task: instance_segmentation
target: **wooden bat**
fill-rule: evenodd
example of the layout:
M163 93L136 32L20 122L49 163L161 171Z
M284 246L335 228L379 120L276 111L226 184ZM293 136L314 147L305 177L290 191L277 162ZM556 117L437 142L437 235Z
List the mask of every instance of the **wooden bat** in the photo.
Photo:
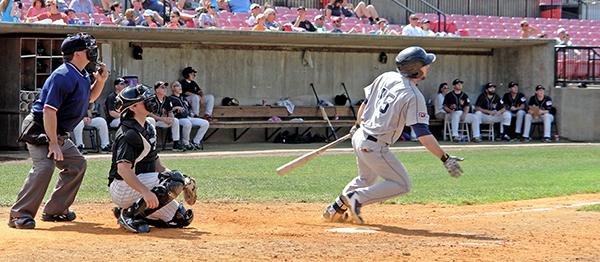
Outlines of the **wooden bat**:
M319 105L320 110L324 120L326 120L327 123L333 134L336 140L337 138L338 140L338 136L336 131L335 130L335 129L331 123L325 110L324 107Z
M346 140L351 137L351 134L348 134L336 140L317 149L303 155L277 168L277 175L282 176L301 166L305 164L327 150Z

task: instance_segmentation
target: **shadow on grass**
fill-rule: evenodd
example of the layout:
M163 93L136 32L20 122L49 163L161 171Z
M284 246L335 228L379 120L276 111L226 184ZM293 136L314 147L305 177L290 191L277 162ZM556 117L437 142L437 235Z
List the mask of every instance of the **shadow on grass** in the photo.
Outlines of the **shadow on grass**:
M134 234L121 229L115 222L115 227L106 227L102 224L98 223L75 221L74 222L62 223L55 223L59 226L52 227L47 229L35 229L37 230L63 232L75 232L83 234L106 235L130 235ZM204 232L192 227L182 228L183 229L175 228L171 228L167 229L163 228L154 228L154 226L148 234L139 234L147 237L151 237L169 239L195 239L201 236L210 234L210 232Z

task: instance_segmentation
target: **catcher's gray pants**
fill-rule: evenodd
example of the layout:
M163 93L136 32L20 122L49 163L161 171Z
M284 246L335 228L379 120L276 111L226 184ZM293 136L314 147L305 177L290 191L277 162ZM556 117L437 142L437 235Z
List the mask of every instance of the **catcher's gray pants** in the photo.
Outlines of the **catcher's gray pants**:
M128 208L141 198L143 195L132 188L123 180L113 180L109 187L109 191L114 204L121 208ZM147 218L168 222L172 220L179 206L179 204L175 199L163 207L148 216ZM137 177L143 185L144 184L149 190L160 184L157 172L153 172L149 173L144 173L137 175Z
M59 144L62 140L61 150L64 158L62 162L47 158L48 150L48 145L38 145L26 144L33 163L28 176L22 188L17 197L15 204L11 207L10 216L14 218L21 217L26 217L35 218L37 212L45 195L55 169L56 168L60 169L58 181L50 198L47 202L44 209L44 213L51 215L66 214L69 208L74 201L87 167L86 160L80 153L72 141L65 136L59 136Z
M346 185L343 191L343 194L354 190L358 196L358 201L363 205L384 201L399 195L404 194L409 192L411 188L411 182L406 170L402 164L389 150L389 146L385 143L366 140L367 136L360 127L352 137L352 143L356 156L359 175ZM376 183L376 177L383 177L383 181Z

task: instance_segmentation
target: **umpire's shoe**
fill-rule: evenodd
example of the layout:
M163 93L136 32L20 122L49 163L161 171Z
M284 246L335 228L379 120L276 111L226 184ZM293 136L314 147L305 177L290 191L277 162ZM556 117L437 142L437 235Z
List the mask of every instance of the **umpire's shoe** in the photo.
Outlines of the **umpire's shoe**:
M364 224L364 220L362 219L361 212L360 210L362 205L361 204L357 199L358 195L357 196L356 192L352 191L341 195L341 198L344 204L348 207L348 211L350 214L354 223L359 224Z
M34 229L35 227L35 221L33 218L27 217L22 217L20 218L10 218L7 224L8 224L9 227L19 229Z
M51 222L68 222L72 221L76 219L76 215L75 212L71 211L69 211L65 214L61 214L51 215L44 213L42 215L41 219L42 221Z
M121 227L128 231L135 233L146 233L150 232L150 227L148 223L145 220L141 219L135 219L123 216L123 214L121 214L118 219L117 221Z

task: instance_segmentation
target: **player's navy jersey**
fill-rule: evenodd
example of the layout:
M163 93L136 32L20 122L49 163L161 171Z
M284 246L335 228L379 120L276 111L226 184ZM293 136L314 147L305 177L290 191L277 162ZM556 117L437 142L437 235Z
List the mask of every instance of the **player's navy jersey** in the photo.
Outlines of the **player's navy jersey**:
M179 112L175 113L175 117L178 118L186 118L190 116L190 110L189 103L181 95L179 96L175 96L173 95L169 97L169 101L168 102L171 109L175 107L181 107L184 109L183 112Z
M456 94L453 90L445 96L443 104L449 108L454 110L461 111L463 110L465 106L469 106L470 104L470 100L467 94L461 91L460 94Z
M69 62L65 62L52 72L44 84L38 99L33 104L31 112L42 116L44 107L49 107L57 111L57 133L62 134L71 131L87 114L89 100L91 92L91 82L89 74L85 70L79 71L78 68Z
M481 93L477 99L475 106L485 110L498 111L503 109L504 107L503 101L501 100L499 96L495 94L490 98L486 93Z
M527 100L524 94L520 92L513 98L511 92L506 92L508 93L505 93L502 99L507 110L510 110L511 107L519 107L527 103Z
M536 94L529 99L528 106L536 106L543 110L550 110L552 107L552 99L548 96L545 95L542 100L538 100Z
M396 72L387 72L376 78L373 83L364 88L367 103L366 103L362 117L364 120L362 127L367 134L375 136L384 143L392 144L398 140L405 126L410 126L420 123L429 125L429 117L424 97L417 87L407 78Z
M130 163L136 174L155 172L158 156L156 146L156 132L153 126L147 122L143 128L135 119L127 119L122 121L120 126L115 135L115 141L112 150L112 162L109 177L109 185L114 179L121 180L123 179L118 173L117 164L125 162Z
M165 96L161 102L157 96L154 96L154 100L157 104L158 105L156 110L155 112L151 112L158 116L167 116L169 112L173 111L172 110L172 106L169 97Z

